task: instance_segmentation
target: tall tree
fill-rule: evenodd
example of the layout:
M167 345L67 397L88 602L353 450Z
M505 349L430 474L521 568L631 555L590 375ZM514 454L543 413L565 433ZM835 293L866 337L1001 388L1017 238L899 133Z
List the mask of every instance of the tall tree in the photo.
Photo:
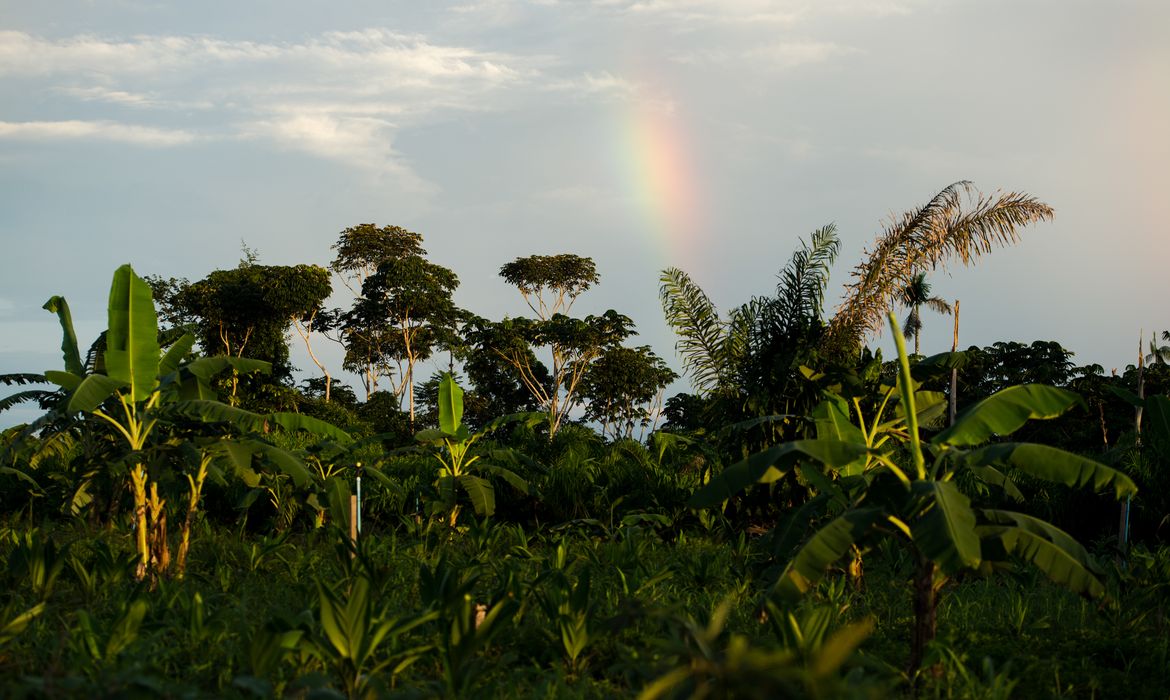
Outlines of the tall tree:
M978 193L970 182L960 181L945 188L922 207L906 212L888 225L853 273L853 281L846 286L843 300L828 326L821 347L833 354L855 355L867 335L880 329L884 315L901 292L917 274L953 259L967 265L996 246L1005 246L1019 241L1018 229L1028 224L1053 218L1053 208L1030 195L1013 192L985 195Z
M398 226L378 226L373 223L365 223L342 230L337 241L331 248L336 251L336 256L329 268L340 277L344 285L356 295L360 295L362 286L366 278L375 273L380 265L387 260L426 255L426 251L422 247L422 236Z
M393 261L401 261L424 257L426 252L422 245L422 235L398 226L379 226L373 223L364 223L342 231L332 248L337 253L329 267L356 297L348 311L339 311L338 338L345 349L343 368L360 376L368 400L377 391L380 378L392 376L397 355L401 355L401 329L388 317L383 294L384 281L370 288L370 296L366 296L364 287L368 279L376 275L380 267ZM395 386L395 393L402 399L405 386L401 380Z
M412 423L415 415L414 384L414 366L421 360L426 360L437 346L451 344L450 337L460 313L453 301L452 296L459 283L457 276L451 270L428 261L418 254L411 254L404 257L387 259L380 264L376 272L366 278L362 285L362 295L358 303L362 307L361 319L384 320L393 328L393 335L386 334L388 354L399 366L399 378L395 391L400 397L407 399Z
M315 265L275 266L260 265L245 259L238 268L213 271L206 277L181 289L174 297L174 303L198 320L196 334L205 353L237 357L247 356L272 363L274 379L288 381L292 371L286 337L287 330L294 320L306 318L319 308L331 291L328 270Z
M920 348L920 332L922 328L921 309L924 305L941 314L950 315L952 306L940 297L931 296L931 286L926 280L926 272L920 272L911 278L910 282L901 290L901 305L909 308L909 312L903 324L903 333L906 338L914 338L914 354L918 356Z
M468 337L472 343L493 352L513 369L524 386L549 416L550 439L556 433L564 419L577 403L577 390L588 367L605 349L619 344L633 332L633 321L611 309L601 315L578 319L566 315L579 295L598 282L599 278L593 259L570 254L552 256L532 256L519 258L500 267L500 276L518 289L537 319L517 318L494 323L481 319L474 323ZM536 359L533 348L548 348L552 362L547 368Z
M839 242L834 225L830 224L813 232L808 241L800 240L800 246L779 273L775 296L758 297L734 309L724 319L700 287L683 271L673 268L664 271L661 278L660 296L667 322L678 335L676 347L694 387L700 395L737 395L747 384L752 392L759 393L767 383L784 383L797 355L815 343L820 331L823 300L830 268L837 255Z
M582 380L581 396L586 400L585 417L601 423L603 436L608 433L613 437L632 437L636 425L644 429L656 422L661 410L665 387L679 377L647 346L632 348L618 346L607 349L590 365Z

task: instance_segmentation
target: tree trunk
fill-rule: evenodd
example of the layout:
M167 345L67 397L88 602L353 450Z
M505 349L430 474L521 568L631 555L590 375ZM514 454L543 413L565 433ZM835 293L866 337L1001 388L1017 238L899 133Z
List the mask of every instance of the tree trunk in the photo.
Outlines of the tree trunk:
M921 556L913 581L913 593L914 623L911 652L907 672L916 693L919 686L919 675L928 645L936 638L937 626L938 585L935 580L937 568L933 561ZM941 669L936 666L926 671L936 676Z

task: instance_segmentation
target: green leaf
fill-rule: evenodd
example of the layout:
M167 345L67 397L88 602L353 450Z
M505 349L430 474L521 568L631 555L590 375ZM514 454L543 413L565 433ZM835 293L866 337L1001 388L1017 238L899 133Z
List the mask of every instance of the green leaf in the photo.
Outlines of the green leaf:
M445 373L439 385L439 429L448 434L455 434L460 426L463 413L463 391L454 380L450 373Z
M837 395L829 394L827 398L815 407L812 413L812 417L815 423L818 438L861 444L865 444L865 439L861 429L850 421L848 404L845 399Z
M1048 539L1029 531L1016 527L994 528L985 528L981 533L985 540L991 539L999 541L1005 550L1036 566L1052 581L1062 585L1079 594L1098 597L1104 594L1105 590L1102 584L1076 556Z
M514 472L506 468L494 465L486 464L480 462L478 466L482 470L499 477L518 491L525 494L529 493L529 485L527 481Z
M494 515L494 490L490 482L480 477L469 474L463 474L458 477L459 484L470 498L477 515L484 516Z
M186 365L186 369L195 376L207 382L216 375L228 369L233 369L242 374L257 372L264 374L271 374L271 363L265 361L246 358L240 358L220 355L209 357L202 357L195 360Z
M820 678L827 678L837 675L856 650L870 635L874 627L874 622L872 618L866 618L860 622L849 625L835 632L823 645L817 653L811 665L811 671L814 676Z
M694 494L688 502L690 508L704 508L716 505L742 491L752 484L762 482L767 483L778 479L798 461L804 459L811 459L833 468L841 468L855 461L867 453L866 445L833 440L816 439L788 442L754 454L730 466L719 474L714 476L709 483Z
M962 447L982 444L995 435L1006 436L1018 429L1029 419L1050 419L1061 415L1074 406L1085 402L1076 394L1063 389L1036 384L1008 387L975 404L961 414L952 426L936 435L931 444Z
M945 573L952 574L963 569L977 568L981 560L980 542L975 530L976 520L968 499L953 482L928 481L913 483L914 491L932 501L924 515L914 520L910 525L915 545L927 557L938 563Z
M1147 397L1143 417L1143 427L1147 438L1147 442L1170 454L1170 396L1160 395Z
M345 624L344 608L334 595L318 580L318 587L320 607L320 621L326 637L341 658L353 659L353 652Z
M1050 481L1076 487L1089 487L1098 491L1112 486L1117 499L1137 494L1137 488L1133 481L1126 475L1094 460L1049 446L1029 443L1000 443L968 452L960 459L970 466L983 466L996 464L1009 465L1030 475Z
M445 432L437 429L425 429L415 434L415 440L419 442L430 443L437 443L447 439L453 439L454 435Z
M302 430L317 435L330 438L343 444L347 444L353 441L348 433L330 423L304 414L283 412L267 414L266 418L271 422L288 430Z
M69 391L75 391L81 384L84 380L86 376L64 371L49 370L43 374L46 380L63 388Z
M69 307L65 299L60 296L53 296L43 305L44 309L57 314L63 333L63 338L61 347L66 371L76 375L85 375L85 369L79 354L78 343L72 321Z
M105 360L107 375L128 385L133 402L144 402L157 387L161 352L158 341L158 324L150 286L135 274L128 263L115 271L111 288L108 310L109 322Z
M1015 512L995 509L984 509L979 512L987 522L996 525L1012 526L1048 540L1065 551L1084 566L1089 569L1099 572L1099 568L1093 560L1086 549L1073 537L1054 525L1033 516Z
M10 619L3 622L3 626L0 630L0 649L25 630L32 620L41 615L44 611L47 603L41 602ZM8 612L7 608L4 612Z
M989 466L982 466L968 465L968 469L978 478L985 483L1002 488L1007 495L1017 502L1023 501L1024 497L1011 479L1001 472L993 467Z
M775 585L774 591L786 599L794 600L802 596L822 578L826 569L849 552L852 546L865 535L875 522L882 518L884 512L879 508L861 508L847 511L813 535L789 563Z
M208 423L226 423L250 432L264 432L266 428L266 422L263 416L240 408L229 406L218 401L199 399L177 401L166 408L167 414L176 414L183 417Z
M74 391L67 406L70 412L84 412L89 413L95 410L107 399L119 390L127 385L123 382L104 375L92 374L86 377Z
M283 472L291 477L297 487L302 487L312 481L312 476L302 460L283 449L257 440L245 442L257 452L262 454Z
M160 360L159 369L159 373L160 377L176 372L182 359L190 352L194 345L195 339L193 335L188 333L182 336L170 346Z

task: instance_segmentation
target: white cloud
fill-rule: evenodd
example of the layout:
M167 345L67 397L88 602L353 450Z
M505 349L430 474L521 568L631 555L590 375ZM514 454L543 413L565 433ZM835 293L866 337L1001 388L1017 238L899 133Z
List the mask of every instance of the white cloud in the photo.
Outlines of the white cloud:
M273 140L283 148L302 152L369 170L377 174L394 176L401 188L416 194L429 195L438 191L436 186L416 175L401 155L393 149L393 125L380 119L365 117L335 117L324 114L302 114L251 123L245 127L244 135L250 138L265 138Z
M83 139L93 139L113 141L145 146L175 146L189 143L197 139L195 134L182 130L167 129L105 121L66 120L61 121L0 122L0 139L49 141Z
M483 111L508 107L517 91L542 89L539 62L506 54L432 42L426 38L375 27L358 31L328 32L296 42L233 41L199 36L140 35L125 39L83 35L52 40L17 31L0 31L0 78L47 80L46 91L78 101L78 110L87 117L61 121L8 122L0 125L0 138L35 140L94 138L156 146L190 143L201 132L267 138L286 147L396 177L402 187L422 193L434 187L417 176L390 146L396 130L409 123L431 123L459 111ZM124 125L121 112L92 114L104 106L106 110L128 107L165 112L173 128ZM179 111L200 110L197 123Z
M856 53L857 49L832 42L800 40L794 41L781 41L734 50L698 50L676 54L671 57L675 62L692 65L729 64L741 64L747 67L768 70L786 70L809 64L821 63L840 56Z

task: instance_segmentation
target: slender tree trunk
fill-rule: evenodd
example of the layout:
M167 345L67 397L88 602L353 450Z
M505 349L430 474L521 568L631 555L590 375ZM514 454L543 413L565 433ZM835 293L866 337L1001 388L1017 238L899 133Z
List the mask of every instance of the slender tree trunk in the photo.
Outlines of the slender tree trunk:
M913 580L913 591L914 625L910 658L907 671L916 692L920 684L918 678L928 645L936 638L937 628L938 585L935 580L937 568L933 561L921 556ZM936 666L927 671L936 675L940 669Z
M957 396L958 392L957 379L957 368L952 368L950 380L950 393L948 403L948 426L954 424L956 418L957 408ZM957 352L959 324L960 301L956 300L954 304L954 316L952 353Z
M1119 520L1118 545L1123 554L1128 547L1131 500L1129 496L1121 505ZM1144 357L1142 347L1144 340L1144 332L1139 336L1138 355L1138 367L1137 390L1138 398L1144 400ZM1139 461L1141 457L1142 443L1141 425L1143 413L1143 407L1139 405L1135 409L1135 448Z

